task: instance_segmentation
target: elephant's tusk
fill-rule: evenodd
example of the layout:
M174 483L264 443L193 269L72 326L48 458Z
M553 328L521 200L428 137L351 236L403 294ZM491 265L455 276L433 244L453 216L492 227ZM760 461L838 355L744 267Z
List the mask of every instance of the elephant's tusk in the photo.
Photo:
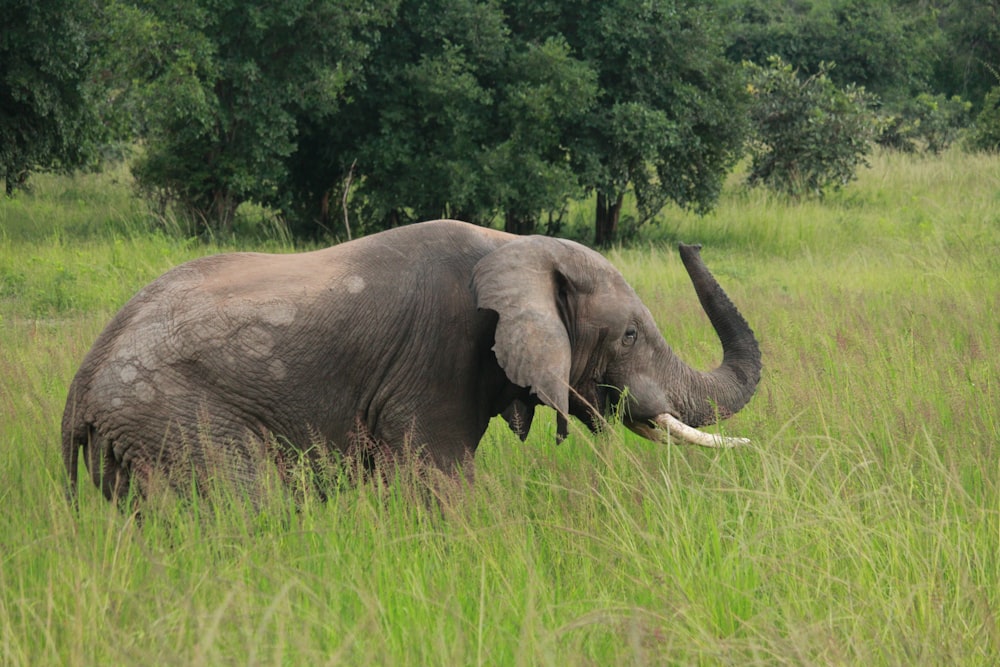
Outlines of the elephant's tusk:
M707 433L685 424L668 413L664 413L653 419L653 423L666 431L669 437L687 443L710 448L731 448L751 444L748 438L730 437ZM648 439L659 441L670 440L663 437L663 431L651 425L647 426L635 430Z

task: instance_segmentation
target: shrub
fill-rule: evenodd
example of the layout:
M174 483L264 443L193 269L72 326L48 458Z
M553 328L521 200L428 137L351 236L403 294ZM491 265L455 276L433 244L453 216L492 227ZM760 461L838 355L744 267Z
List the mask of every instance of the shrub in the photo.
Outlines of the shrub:
M957 138L960 131L968 125L971 104L957 96L949 98L942 94L932 95L928 93L921 93L904 104L900 109L884 118L884 128L877 142L886 147L911 153L925 151L937 154L949 148Z
M762 184L793 196L810 194L821 195L827 188L839 188L855 178L858 165L867 165L866 158L877 135L878 122L872 108L876 99L862 88L851 85L840 89L827 77L832 64L823 63L815 74L802 79L796 70L776 56L769 59L768 67L748 63L749 77L748 89L753 100L750 108L751 132L750 152L752 159L748 181L751 185Z
M983 107L977 116L968 138L967 146L970 150L995 152L1000 151L1000 86L995 86L985 97Z

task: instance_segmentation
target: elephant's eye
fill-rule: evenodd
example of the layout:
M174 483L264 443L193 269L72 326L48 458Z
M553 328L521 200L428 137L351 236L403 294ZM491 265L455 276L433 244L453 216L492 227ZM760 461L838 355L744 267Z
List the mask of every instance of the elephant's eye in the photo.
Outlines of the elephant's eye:
M634 344L637 338L637 329L633 326L627 327L627 329L622 339L622 344L625 346L630 346Z

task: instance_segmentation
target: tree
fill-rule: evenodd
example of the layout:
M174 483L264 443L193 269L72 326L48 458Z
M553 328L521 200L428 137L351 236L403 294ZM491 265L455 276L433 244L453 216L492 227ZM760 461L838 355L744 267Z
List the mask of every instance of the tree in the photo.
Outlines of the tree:
M920 93L910 100L902 104L890 115L883 116L883 127L877 141L881 145L905 152L927 151L934 154L938 154L950 147L959 136L961 130L968 125L971 103L956 96L949 98L940 94Z
M302 130L312 140L302 141L294 159L298 218L315 219L331 230L328 201L344 198L345 175L355 166L350 197L355 218L370 230L417 220L452 216L486 225L501 217L507 230L517 233L532 233L543 214L561 209L569 197L581 192L567 149L567 131L592 105L597 83L592 70L571 55L568 45L559 36L527 41L510 30L502 3L479 0L407 0L400 5L397 20L383 35L363 79L357 79L348 89L349 102L339 113Z
M975 151L996 152L1000 151L1000 86L996 86L985 97L982 108L977 116L967 139L967 144L970 149Z
M21 2L14 0L0 0L0 13L4 18L4 28L0 33L0 176L5 182L5 191L10 196L16 187L23 185L32 171L61 168L70 169L84 164L94 155L103 135L103 129L94 99L99 89L95 67L93 32L97 17L90 4L79 0L45 0L41 2Z
M574 170L586 190L596 194L595 243L603 246L617 239L623 199L630 188L634 191L640 215L637 225L655 215L669 201L704 211L716 201L724 176L740 155L745 133L745 98L738 69L724 57L721 29L714 9L702 3L666 0L638 3L628 0L597 3L575 0L567 2L509 2L511 25L528 40L561 34L574 54L597 73L598 87L596 103L570 132L569 148Z
M527 235L535 230L541 211L560 212L569 197L581 193L580 181L573 169L569 148L571 129L591 110L597 92L596 73L584 63L572 57L568 44L560 37L550 37L544 43L521 42L510 56L497 101L494 145L487 160L487 168L495 184L494 193L497 208L503 211L505 231Z
M354 80L346 91L347 105L324 119L307 119L301 126L303 140L292 160L296 215L302 228L314 221L329 231L329 199L343 197L345 178L354 164L352 207L368 231L420 219L453 216L484 223L489 217L481 167L493 100L491 85L505 56L507 46L502 14L491 5L473 0L403 0L396 17L375 46L365 76Z
M286 203L285 193L289 177L288 158L296 151L299 116L322 118L338 109L346 84L358 75L376 30L391 14L395 0L298 0L280 3L237 0L187 0L175 3L141 1L136 4L149 19L149 48L144 60L135 66L147 83L142 92L146 120L145 151L133 169L141 186L180 208L203 230L229 228L240 203L251 200L280 207Z
M325 123L311 125L304 131L317 140L300 142L296 182L301 183L299 200L315 202L343 195L344 176L356 162L351 199L361 219L379 227L447 215L487 224L502 215L506 229L521 233L533 231L544 212L559 212L568 198L589 191L597 194L596 241L604 245L616 239L621 208L626 192L634 190L643 221L652 217L668 200L703 210L716 201L724 175L739 156L745 132L745 94L738 69L725 59L715 14L698 4L658 0L651 3L511 0L404 0L395 23L384 34L364 78L349 87L350 104Z
M997 83L1000 72L1000 0L938 0L930 3L944 35L941 45L941 56L936 62L934 85L936 91L948 95L958 95L972 102L974 110L978 113L984 106L986 97Z
M749 64L751 93L755 99L750 109L754 135L751 144L752 161L748 178L750 185L763 184L793 196L822 195L826 188L839 188L855 178L857 166L864 164L879 128L872 107L874 98L853 84L841 89L827 76L828 66L824 64L815 75L804 76L777 57L772 57L768 68Z
M777 56L807 75L818 74L823 63L835 63L837 67L825 73L835 85L842 87L852 84L862 86L890 105L902 104L916 94L927 90L942 46L941 34L934 20L934 13L903 0L830 0L807 3L790 3L783 0L739 0L726 7L729 30L727 53L733 61L749 61L765 67L770 56Z

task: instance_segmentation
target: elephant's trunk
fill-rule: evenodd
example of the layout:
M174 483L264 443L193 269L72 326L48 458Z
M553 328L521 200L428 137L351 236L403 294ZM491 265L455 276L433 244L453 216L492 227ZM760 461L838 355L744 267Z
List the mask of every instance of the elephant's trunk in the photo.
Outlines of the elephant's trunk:
M759 346L750 327L702 261L699 254L700 246L680 244L679 248L682 260L688 272L700 301L720 339L724 352L722 364L710 373L699 372L680 363L681 381L675 384L677 392L672 398L673 414L665 413L657 416L651 421L677 439L702 446L723 447L747 444L743 438L729 438L703 433L693 428L714 423L717 419L731 416L743 407L752 396L760 379L762 363ZM653 433L642 432L647 438Z

